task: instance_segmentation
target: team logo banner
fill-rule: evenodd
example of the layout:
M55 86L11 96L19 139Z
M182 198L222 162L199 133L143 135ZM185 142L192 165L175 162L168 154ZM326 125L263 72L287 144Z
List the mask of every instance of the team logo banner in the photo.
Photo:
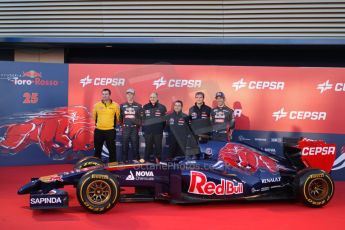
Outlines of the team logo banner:
M0 88L1 96L0 105L2 108L0 111L0 165L22 165L63 162L74 156L70 135L63 126L67 127L66 117L73 115L67 110L68 80L68 66L63 64L22 63L8 62L0 62Z
M150 92L158 92L160 101L170 109L173 101L179 99L185 103L184 109L185 113L194 102L194 93L202 90L206 96L206 103L214 106L214 96L217 91L223 91L226 96L227 104L235 110L236 122L236 129L243 130L256 130L271 131L331 133L345 134L345 122L340 122L345 115L345 104L335 102L345 98L345 71L341 68L261 67L197 66L165 65L70 65L70 82L69 105L83 105L90 109L99 98L101 89L108 88L113 91L113 99L118 102L125 102L125 90L130 87L136 89L137 93L136 98L139 103L147 103Z

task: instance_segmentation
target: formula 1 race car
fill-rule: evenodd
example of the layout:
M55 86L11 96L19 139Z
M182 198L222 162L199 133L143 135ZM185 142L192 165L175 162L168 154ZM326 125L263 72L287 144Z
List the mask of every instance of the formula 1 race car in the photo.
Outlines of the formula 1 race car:
M92 157L85 158L76 163L73 170L39 178L32 178L31 182L19 189L18 194L30 194L30 207L38 209L68 207L68 193L59 189L67 185L73 185L76 189L77 197L81 206L94 213L103 213L111 209L118 202L165 200L175 203L195 203L215 201L249 200L298 199L312 207L321 207L327 204L334 194L334 184L329 174L335 158L336 149L335 145L316 140L284 138L284 157L265 152L243 143L231 142L230 143L211 140L206 143L199 144L200 155L177 157L170 161L157 163L129 164L105 164L99 159ZM135 192L131 193L124 193L126 187L133 187Z

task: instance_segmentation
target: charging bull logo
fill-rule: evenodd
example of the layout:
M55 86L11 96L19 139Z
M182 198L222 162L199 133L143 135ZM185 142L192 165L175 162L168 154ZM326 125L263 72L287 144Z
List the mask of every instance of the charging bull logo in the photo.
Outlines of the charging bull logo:
M278 166L277 162L273 159L267 156L262 155L258 153L253 150L246 148L239 144L232 143L228 143L220 150L218 160L223 161L226 165L237 168L244 169L254 174L257 170L261 169L270 171L272 173L278 172Z
M75 152L92 150L94 147L93 142L94 126L91 121L89 113L85 107L74 106L76 107L67 107L57 108L51 111L45 111L35 114L26 115L27 120L25 122L13 124L8 124L0 127L0 131L5 131L2 137L0 137L0 153L6 153L15 154L25 149L32 144L38 144L44 153L48 156L54 159L64 159L67 157L63 154L69 151Z
M29 70L31 71L23 72L22 76L25 77L34 78L38 77L42 77L42 74L39 72L33 70Z

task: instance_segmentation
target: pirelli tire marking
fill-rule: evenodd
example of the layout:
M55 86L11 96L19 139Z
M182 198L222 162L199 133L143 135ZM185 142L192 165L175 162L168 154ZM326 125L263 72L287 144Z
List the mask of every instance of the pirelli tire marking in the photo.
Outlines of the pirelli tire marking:
M317 173L319 174L312 174L308 176L304 183L303 190L304 200L313 206L322 206L328 202L331 198L334 190L332 181L330 177L326 174L322 173ZM313 191L309 189L319 189L319 192L321 192L321 194L320 198L312 194ZM317 183L321 183L324 187L316 188L312 188L312 185ZM328 180L324 179L327 178Z
M81 169L94 166L103 165L104 165L102 161L99 159L92 157L88 157L84 158L80 160L75 164L74 168L75 170L80 169Z
M85 168L91 166L96 166L100 164L95 162L90 161L88 162L86 162L82 164L81 168Z
M79 194L80 202L84 207L90 211L97 213L101 213L106 211L110 209L115 203L119 195L118 185L116 183L109 175L103 174L91 174L91 177L89 174L82 182L78 190ZM93 181L98 181L101 180L105 183L106 183L110 182L112 186L108 186L111 188L110 189L109 199L108 200L102 203L97 204L93 203L90 199L88 202L88 195L84 196L84 194L83 193L87 191L87 188L84 192L85 186L85 185L89 186ZM101 206L106 203L108 204L105 206ZM109 200L112 196L112 199L109 203ZM104 181L107 180L107 182Z

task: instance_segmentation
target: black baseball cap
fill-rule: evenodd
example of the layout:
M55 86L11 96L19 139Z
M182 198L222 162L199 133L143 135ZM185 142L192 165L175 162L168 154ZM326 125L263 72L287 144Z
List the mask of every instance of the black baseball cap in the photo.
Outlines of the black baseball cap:
M217 92L215 97L217 100L218 97L225 98L225 94L222 92Z

